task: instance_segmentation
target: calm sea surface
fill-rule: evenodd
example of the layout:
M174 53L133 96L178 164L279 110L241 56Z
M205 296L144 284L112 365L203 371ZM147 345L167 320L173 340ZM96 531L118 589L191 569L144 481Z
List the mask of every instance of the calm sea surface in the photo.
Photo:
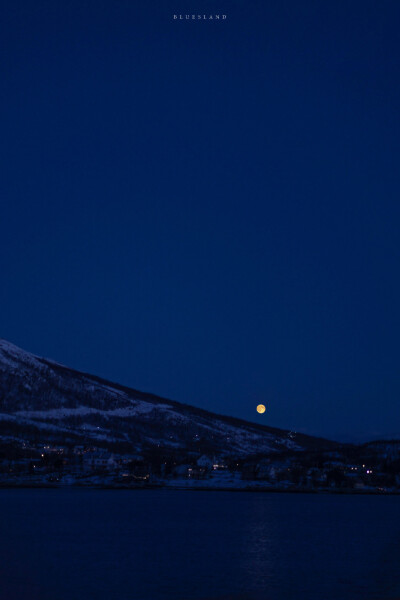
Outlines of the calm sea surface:
M172 491L104 491L72 490L0 490L0 596L1 600L337 600L400 599L400 497Z

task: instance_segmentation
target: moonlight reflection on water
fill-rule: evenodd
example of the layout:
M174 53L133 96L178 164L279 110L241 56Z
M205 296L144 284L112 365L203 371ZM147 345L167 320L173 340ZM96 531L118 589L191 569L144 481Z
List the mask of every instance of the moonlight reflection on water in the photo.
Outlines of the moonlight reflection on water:
M11 600L70 600L75 598L105 600L319 600L390 600L399 598L400 524L398 517L398 496L362 496L352 495L215 492L156 490L114 490L44 489L4 490L0 491L0 598Z

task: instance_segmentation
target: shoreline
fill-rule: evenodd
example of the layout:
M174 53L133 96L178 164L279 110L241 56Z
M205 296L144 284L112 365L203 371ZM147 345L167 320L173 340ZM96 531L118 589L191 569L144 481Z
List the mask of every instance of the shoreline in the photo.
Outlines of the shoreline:
M69 489L73 490L82 489L90 490L147 491L151 490L180 491L221 492L273 493L327 495L376 495L385 496L400 495L400 490L398 491L368 489L364 490L356 490L348 488L338 489L314 489L302 488L290 489L282 487L263 487L259 486L231 487L192 486L172 485L129 485L93 484L89 485L81 484L60 484L38 483L35 484L22 482L20 483L0 483L0 490L15 489L43 489L64 490Z

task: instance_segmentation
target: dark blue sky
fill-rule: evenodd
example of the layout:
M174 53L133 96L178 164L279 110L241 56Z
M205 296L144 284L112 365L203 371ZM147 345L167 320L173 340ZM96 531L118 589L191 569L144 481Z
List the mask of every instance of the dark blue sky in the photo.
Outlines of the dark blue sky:
M1 97L0 335L30 351L132 386L219 412L265 423L330 436L400 433L399 307L400 221L399 142L400 138L399 1L218 0L140 2L131 0L9 0L0 4ZM227 13L225 22L173 21L173 13ZM265 402L268 412L258 417L255 404Z

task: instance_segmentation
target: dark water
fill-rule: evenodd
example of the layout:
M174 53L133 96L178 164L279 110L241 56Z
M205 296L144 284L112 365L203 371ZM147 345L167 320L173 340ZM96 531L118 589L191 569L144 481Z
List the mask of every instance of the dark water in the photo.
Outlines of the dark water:
M383 600L400 598L400 497L355 496L165 491L23 490L0 490L0 600L204 600Z

